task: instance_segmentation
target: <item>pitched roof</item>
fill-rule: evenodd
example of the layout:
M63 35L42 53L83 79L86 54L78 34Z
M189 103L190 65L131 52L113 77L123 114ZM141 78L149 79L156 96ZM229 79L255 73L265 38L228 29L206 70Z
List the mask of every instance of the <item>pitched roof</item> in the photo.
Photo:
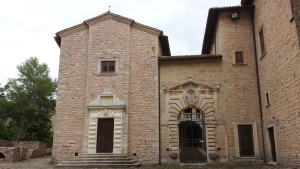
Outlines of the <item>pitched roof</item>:
M176 60L184 60L188 59L186 60L197 59L222 59L223 56L219 54L215 55L217 54L204 54L200 55L187 55L171 56L162 56L157 59L161 61Z
M87 29L92 25L99 22L109 19L110 19L127 24L134 28L147 32L151 34L159 36L159 39L161 43L164 56L165 55L171 55L170 50L169 44L167 36L163 35L163 31L160 30L149 26L144 25L140 23L136 22L132 19L118 15L109 11L100 15L86 20L82 23L57 32L55 37L54 38L59 47L60 47L61 43L61 37L66 36L71 34L82 30Z
M242 6L232 6L228 7L212 8L209 9L207 20L205 33L203 41L202 52L202 54L209 54L213 37L214 37L216 25L218 18L219 13L223 12L234 11L232 12L236 11L254 9L254 6L252 5L244 5Z

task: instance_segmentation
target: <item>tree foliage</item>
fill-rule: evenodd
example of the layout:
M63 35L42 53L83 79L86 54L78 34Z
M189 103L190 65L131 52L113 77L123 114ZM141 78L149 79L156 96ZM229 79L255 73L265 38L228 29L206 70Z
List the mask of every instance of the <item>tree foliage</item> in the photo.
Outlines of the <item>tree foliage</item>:
M21 140L37 140L50 143L52 140L52 135L51 128L52 124L50 119L55 111L56 97L56 90L57 84L56 79L53 80L49 75L49 67L45 64L40 64L36 57L31 57L21 64L17 66L19 73L19 77L15 79L10 79L4 88L0 89L0 110L2 123L1 127L7 132L5 133L0 132L0 136L6 137L6 139Z

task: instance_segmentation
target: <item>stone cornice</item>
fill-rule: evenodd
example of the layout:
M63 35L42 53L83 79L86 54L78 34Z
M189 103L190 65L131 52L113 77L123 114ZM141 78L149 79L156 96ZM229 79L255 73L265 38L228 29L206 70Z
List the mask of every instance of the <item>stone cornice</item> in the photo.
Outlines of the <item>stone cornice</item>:
M131 26L131 27L145 32L158 36L162 35L163 33L162 31L155 28L150 27L139 23L137 22L133 22Z
M55 39L58 45L60 46L61 41L61 37L64 37L83 30L88 29L89 29L89 26L93 25L100 22L110 19L116 21L129 25L133 28L149 33L153 35L159 36L163 34L163 32L162 31L155 28L150 27L139 23L129 18L124 17L110 12L107 12L100 15L90 19L83 21L83 23L79 24L69 28L63 30L56 33L56 35Z
M90 110L93 109L94 110L105 109L124 109L127 107L124 105L114 105L102 106L98 105L100 106L88 106L89 111Z
M83 23L76 25L72 27L68 28L56 33L56 35L62 37L67 36L72 34L83 30L88 29L88 25L84 24L86 23Z
M130 24L135 21L133 20L119 15L109 12L107 12L103 14L98 16L84 21L84 23L85 23L90 26L99 22L100 22L110 19L123 23L130 25Z

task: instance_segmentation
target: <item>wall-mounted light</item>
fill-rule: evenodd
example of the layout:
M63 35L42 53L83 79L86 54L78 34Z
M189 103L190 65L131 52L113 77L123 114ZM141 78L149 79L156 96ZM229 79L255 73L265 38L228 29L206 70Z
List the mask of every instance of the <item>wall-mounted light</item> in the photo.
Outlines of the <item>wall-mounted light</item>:
M239 13L237 12L233 12L231 16L232 20L240 19L239 18Z

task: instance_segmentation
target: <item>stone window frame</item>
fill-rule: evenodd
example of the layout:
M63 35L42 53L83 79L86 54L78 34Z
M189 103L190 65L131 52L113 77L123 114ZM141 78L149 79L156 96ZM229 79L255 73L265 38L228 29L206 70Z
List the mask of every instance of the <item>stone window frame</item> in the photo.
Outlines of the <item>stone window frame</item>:
M266 107L269 107L271 105L270 100L270 95L268 90L265 91L266 101Z
M247 65L247 59L246 61L247 56L246 58L246 52L245 52L242 50L235 50L233 53L233 57L234 55L233 60L233 66L240 66ZM243 63L237 63L236 60L236 53L240 53L238 52L242 52L243 58Z
M290 19L289 20L290 22L294 21L294 15L293 8L293 4L292 0L288 0L289 16Z
M119 71L119 58L99 58L97 64L97 75L104 76L113 76L118 75ZM115 71L113 72L102 72L101 68L102 64L102 62L109 62L111 61L115 62Z
M115 71L115 61L101 61L101 73L114 73ZM103 71L103 65L106 64L107 64L107 71ZM110 69L111 65L113 65L113 70Z
M261 57L259 58L263 58L266 54L267 53L265 39L265 35L264 31L265 33L263 26L259 29L258 35L259 43Z
M252 125L253 137L254 150L254 154L253 158L258 158L259 156L259 151L258 138L257 129L257 125L255 120L235 120L233 123L234 136L235 148L235 154L237 158L250 158L248 157L241 157L240 154L239 138L238 133L238 125Z

